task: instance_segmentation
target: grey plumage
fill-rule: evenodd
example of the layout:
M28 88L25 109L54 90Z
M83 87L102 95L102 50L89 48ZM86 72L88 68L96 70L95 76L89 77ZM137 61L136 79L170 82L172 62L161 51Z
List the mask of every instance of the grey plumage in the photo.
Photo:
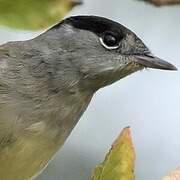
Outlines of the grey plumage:
M34 39L20 42L11 42L0 46L0 175L2 180L24 180L36 175L48 162L54 154L64 142L88 105L94 93L100 88L110 84L132 73L147 67L175 70L174 66L153 56L141 40L132 32L123 26L107 19L93 16L78 16L66 19L60 23ZM121 35L116 48L109 48L103 43L103 39L107 31L114 32Z

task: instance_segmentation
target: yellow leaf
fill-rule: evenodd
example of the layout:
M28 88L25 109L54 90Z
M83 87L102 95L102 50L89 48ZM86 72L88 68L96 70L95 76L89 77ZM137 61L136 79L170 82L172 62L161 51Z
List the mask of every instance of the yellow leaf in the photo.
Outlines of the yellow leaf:
M94 172L94 174L92 178L92 180L134 180L134 173L133 171L134 167L134 163L135 155L129 128L125 128L118 137L113 144L111 149L108 154L107 154L105 159L104 162L97 166Z
M13 0L0 0L0 25L8 26L8 27L21 29L32 30L38 30L46 28L56 23L61 19L77 4L78 4L78 0Z

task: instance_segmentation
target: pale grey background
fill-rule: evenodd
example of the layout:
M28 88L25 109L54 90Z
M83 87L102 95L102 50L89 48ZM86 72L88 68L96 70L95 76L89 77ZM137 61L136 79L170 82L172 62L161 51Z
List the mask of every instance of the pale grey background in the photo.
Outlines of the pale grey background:
M46 170L42 173L38 180L90 180L91 173L97 163L102 161L112 142L123 128L130 125L132 130L132 134L136 150L136 180L157 180L161 177L180 165L180 93L180 72L173 72L153 70L145 70L132 75L114 84L99 91L94 97L90 105L62 149L57 154ZM159 9L134 0L98 0L85 0L84 5L73 10L71 14L92 14L104 16L118 21L133 30L148 46L156 55L168 60L180 68L180 6L166 7ZM4 29L0 29L0 44L9 40L18 40L27 39L35 36L39 33L11 31Z

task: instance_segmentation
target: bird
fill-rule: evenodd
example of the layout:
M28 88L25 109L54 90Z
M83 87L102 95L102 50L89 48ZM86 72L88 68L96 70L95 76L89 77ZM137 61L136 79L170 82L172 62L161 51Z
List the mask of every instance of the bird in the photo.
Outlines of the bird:
M40 174L64 143L67 138L88 106L94 94L101 88L111 84L135 72L148 68L152 68L166 70L178 70L175 66L153 55L149 49L135 33L119 23L106 18L92 15L78 15L65 18L36 37L25 41L16 41L6 43L0 46L0 180L25 180L33 178Z

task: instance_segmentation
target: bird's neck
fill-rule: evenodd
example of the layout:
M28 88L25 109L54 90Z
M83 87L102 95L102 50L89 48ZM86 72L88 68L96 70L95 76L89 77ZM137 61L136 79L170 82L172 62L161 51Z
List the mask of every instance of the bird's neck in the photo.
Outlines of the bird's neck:
M93 93L89 92L80 92L77 88L76 92L75 90L71 92L66 91L66 92L62 91L55 94L51 94L46 98L43 97L38 100L33 101L32 98L27 104L28 108L22 107L18 109L24 110L22 109L26 110L23 113L25 117L23 118L28 118L30 123L31 122L31 118L34 118L34 122L31 124L29 124L28 130L37 132L37 131L44 136L51 137L53 141L55 141L57 145L62 145L73 129L86 109L93 95Z
M49 118L47 122L48 126L53 128L52 129L57 129L57 138L59 142L60 140L60 144L64 142L67 137L68 137L72 130L79 120L81 116L84 112L89 104L91 99L93 95L92 93L82 92L77 91L70 94L65 94L67 93L62 94L59 96L51 97L55 99L52 99L48 102L51 107L52 107L48 114L54 113L54 118Z
M38 49L34 46L34 42L31 47L31 42L20 43L18 47L23 49L21 53L22 58L16 63L10 71L15 72L15 68L17 68L18 73L13 74L15 81L8 81L11 83L9 85L12 92L17 91L14 93L12 93L11 102L7 103L12 105L11 109L14 109L15 113L15 116L20 116L25 122L24 127L20 124L17 128L23 128L30 130L34 132L40 132L39 135L44 133L50 136L50 134L58 140L64 142L64 141L78 121L80 117L85 110L89 103L92 97L94 92L92 90L80 88L80 80L81 78L76 70L77 69L72 69L72 65L70 61L63 62L61 55L65 55L58 52L52 53L47 45L42 42L42 47ZM23 68L19 68L19 64L23 64ZM13 60L8 63L14 62Z

